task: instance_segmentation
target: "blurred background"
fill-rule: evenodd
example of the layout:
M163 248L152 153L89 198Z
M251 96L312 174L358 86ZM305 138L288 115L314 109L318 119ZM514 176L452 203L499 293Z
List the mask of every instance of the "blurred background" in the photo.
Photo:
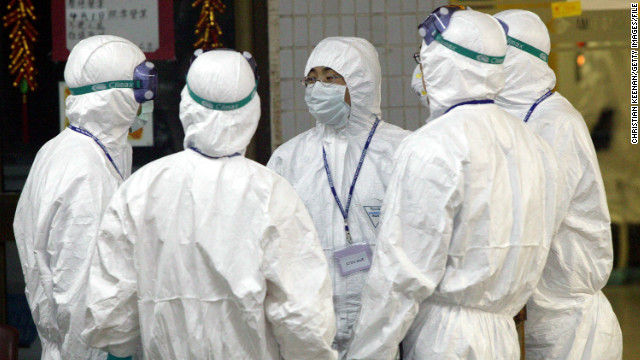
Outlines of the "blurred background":
M617 0L590 0L563 2L513 0L493 1L371 0L56 0L49 1L1 0L0 12L4 25L0 32L0 324L9 324L20 329L20 359L40 359L40 346L24 294L24 282L11 227L16 203L38 149L65 128L64 103L66 91L63 74L68 51L81 39L97 34L114 34L130 39L141 47L159 69L160 81L153 122L132 136L134 171L148 162L182 150L183 130L178 117L180 94L192 52L202 44L250 51L258 61L260 77L259 92L263 103L259 128L246 156L265 164L276 147L315 125L304 103L304 90L300 83L307 58L316 43L328 36L356 36L368 39L377 48L382 70L383 119L410 130L420 128L428 114L409 85L415 65L412 55L421 45L416 26L435 8L447 4L466 5L489 14L512 8L526 9L537 13L546 24L551 34L552 48L549 61L557 76L556 88L583 114L596 148L607 193L611 216L615 256L614 270L604 291L617 314L624 336L624 359L640 359L640 235L640 146L630 143L630 2ZM22 34L28 34L23 41L15 36L12 17L22 13L29 24ZM28 74L19 79L11 69L24 58L30 63Z

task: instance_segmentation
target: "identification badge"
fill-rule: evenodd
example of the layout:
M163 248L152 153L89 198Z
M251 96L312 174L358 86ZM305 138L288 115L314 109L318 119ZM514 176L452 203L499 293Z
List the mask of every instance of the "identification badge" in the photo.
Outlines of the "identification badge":
M338 263L341 276L346 276L355 272L367 270L370 268L372 261L372 253L370 247L364 243L361 243L352 245L340 250L335 251L334 255Z

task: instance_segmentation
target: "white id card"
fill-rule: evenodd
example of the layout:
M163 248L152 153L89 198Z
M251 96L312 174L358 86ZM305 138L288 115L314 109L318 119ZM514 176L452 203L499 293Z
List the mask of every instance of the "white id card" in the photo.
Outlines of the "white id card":
M346 276L359 271L365 271L370 268L372 261L372 253L370 247L365 243L361 243L357 244L351 245L343 249L335 251L334 255L338 263L341 276Z

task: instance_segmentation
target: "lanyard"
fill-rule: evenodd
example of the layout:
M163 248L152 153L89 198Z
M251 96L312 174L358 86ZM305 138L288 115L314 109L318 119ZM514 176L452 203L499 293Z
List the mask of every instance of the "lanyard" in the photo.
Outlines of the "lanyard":
M531 115L535 109L540 103L553 94L553 92L551 91L549 91L546 93L538 99L536 101L531 107L527 113L524 119L525 124L529 119Z
M485 100L473 100L459 103L454 105L447 110L444 114L448 113L450 111L459 106L473 104L471 105L477 104L481 104L494 103L494 100L487 99Z
M199 154L205 157L212 159L218 159L226 157L229 158L241 155L239 152L234 153L234 154L217 157L210 156L201 152L200 150L194 147L190 147L188 148Z
M69 125L69 128L74 131L81 134L91 138L92 139L98 144L105 154L106 156L113 166L122 179L124 180L124 178L122 174L113 160L105 146L104 146L100 140L88 131L84 129L80 128L77 127L73 125Z
M323 157L324 165L330 187L335 200L343 216L347 240L349 244L353 244L350 234L347 220L351 202L357 180L365 158L367 151L380 120L381 119L376 118L363 149L362 153L353 178L350 188L346 205L346 208L343 208L342 204L337 194L327 160L326 152L323 145Z

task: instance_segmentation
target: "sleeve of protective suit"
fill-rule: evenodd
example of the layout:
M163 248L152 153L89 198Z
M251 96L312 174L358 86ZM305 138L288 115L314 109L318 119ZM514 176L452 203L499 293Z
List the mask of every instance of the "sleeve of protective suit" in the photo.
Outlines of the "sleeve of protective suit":
M274 151L266 166L273 171L282 176L286 176L283 173L283 166L284 162L283 155L283 148L279 148Z
M557 130L557 134L548 134L546 128L540 129L542 137L552 142L553 148L565 167L569 190L568 197L569 209L559 230L559 238L576 237L575 240L553 245L550 254L550 261L558 261L567 274L573 274L570 281L564 279L554 284L554 288L564 289L566 294L587 292L601 289L606 284L613 264L613 254L609 213L606 199L606 195L597 161L597 157L586 126L579 114L564 115L577 117L566 121L566 125ZM555 279L556 278L551 276L544 280ZM559 134L571 134L565 136ZM579 238L574 234L580 234Z
M40 254L37 262L41 267L41 278L52 279L51 287L46 286L50 281L43 281L45 289L50 288L53 301L52 308L58 311L48 315L53 316L58 328L59 334L69 334L69 336L78 336L81 330L77 327L82 324L82 310L85 301L83 284L88 274L69 271L69 269L78 268L83 269L81 265L85 260L86 255L91 253L91 247L94 243L93 238L96 234L102 212L108 198L107 190L102 185L100 175L87 175L76 178L56 203L59 207L46 210L52 211L49 238L48 242L36 245L35 253ZM73 353L78 350L72 347L76 344L72 342L65 342L63 353Z
M462 200L462 188L459 172L451 161L452 157L426 153L424 146L418 152L410 151L403 143L396 155L396 165L383 204L381 229L377 241L377 247L362 298L362 306L346 359L392 359L400 343L411 325L419 309L419 304L432 294L444 275L455 215Z
M137 293L137 279L134 267L133 254L134 245L131 238L130 224L132 220L123 191L125 188L121 187L113 197L103 217L98 234L96 248L93 256L87 293L87 308L85 320L85 330L82 335L84 341L90 346L101 349L119 357L125 357L136 353L137 346L140 342L140 334L138 318Z
M286 360L325 359L337 359L337 353L330 347L336 332L333 305L331 282L326 261L309 214L291 186L283 179L278 179L275 183L268 206L267 215L270 220L263 237L264 256L262 270L267 282L267 294L265 300L265 311L279 345L282 357Z

